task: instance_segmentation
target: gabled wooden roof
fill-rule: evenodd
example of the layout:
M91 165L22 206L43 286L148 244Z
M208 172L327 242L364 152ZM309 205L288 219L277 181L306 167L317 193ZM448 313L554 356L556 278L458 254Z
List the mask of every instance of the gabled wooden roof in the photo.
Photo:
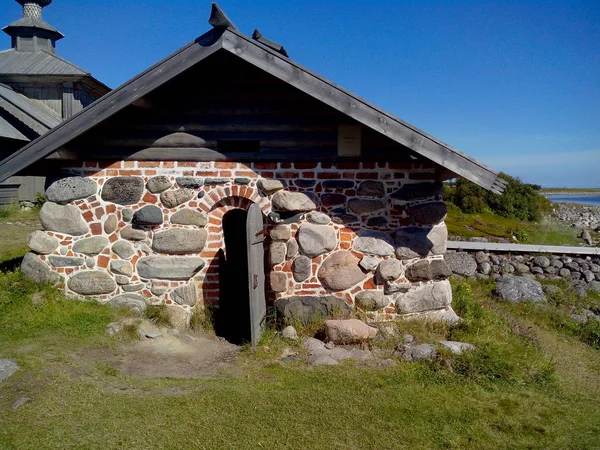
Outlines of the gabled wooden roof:
M71 118L0 162L0 182L17 173L33 163L47 156L80 135L146 95L217 51L226 51L259 68L305 93L410 149L445 168L452 173L472 181L482 187L501 194L505 184L496 172L413 126L399 119L301 66L275 50L241 33L228 20L218 22L218 26L107 94Z

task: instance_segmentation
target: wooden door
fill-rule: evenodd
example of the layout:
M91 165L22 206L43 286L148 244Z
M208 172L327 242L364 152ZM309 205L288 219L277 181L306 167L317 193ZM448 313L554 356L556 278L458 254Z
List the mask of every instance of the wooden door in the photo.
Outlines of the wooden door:
M248 272L248 286L249 292L251 340L253 348L256 348L265 326L266 306L265 289L264 249L263 244L264 238L262 214L258 205L252 204L248 210L246 226L247 240Z

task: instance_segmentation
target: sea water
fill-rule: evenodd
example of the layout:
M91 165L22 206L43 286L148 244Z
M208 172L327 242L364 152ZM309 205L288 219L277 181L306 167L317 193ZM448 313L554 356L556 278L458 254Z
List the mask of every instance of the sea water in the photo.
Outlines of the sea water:
M567 203L573 203L587 205L596 206L600 206L600 195L548 195L547 197L550 201L554 202Z

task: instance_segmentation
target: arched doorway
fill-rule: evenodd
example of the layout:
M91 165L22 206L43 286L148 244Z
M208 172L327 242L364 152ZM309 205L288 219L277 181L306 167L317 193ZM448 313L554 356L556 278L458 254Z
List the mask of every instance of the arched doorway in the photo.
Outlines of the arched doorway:
M262 215L257 205L252 204L248 210L236 209L230 211L225 214L222 221L222 229L225 247L225 251L220 253L219 270L219 311L215 325L217 334L235 344L252 343L254 347L260 338L264 324L266 309L266 303L264 289L264 260Z

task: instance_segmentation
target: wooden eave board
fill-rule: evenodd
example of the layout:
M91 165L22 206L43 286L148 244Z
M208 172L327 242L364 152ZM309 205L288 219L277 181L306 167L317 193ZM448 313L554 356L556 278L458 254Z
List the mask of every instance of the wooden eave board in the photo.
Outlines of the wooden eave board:
M91 128L142 97L222 48L320 101L349 116L366 126L384 135L445 168L493 192L501 193L504 185L495 172L412 126L398 119L286 58L271 49L232 29L219 30L213 29L207 33L104 96L62 124L9 157L0 162L0 180L4 180L33 162L43 158Z

